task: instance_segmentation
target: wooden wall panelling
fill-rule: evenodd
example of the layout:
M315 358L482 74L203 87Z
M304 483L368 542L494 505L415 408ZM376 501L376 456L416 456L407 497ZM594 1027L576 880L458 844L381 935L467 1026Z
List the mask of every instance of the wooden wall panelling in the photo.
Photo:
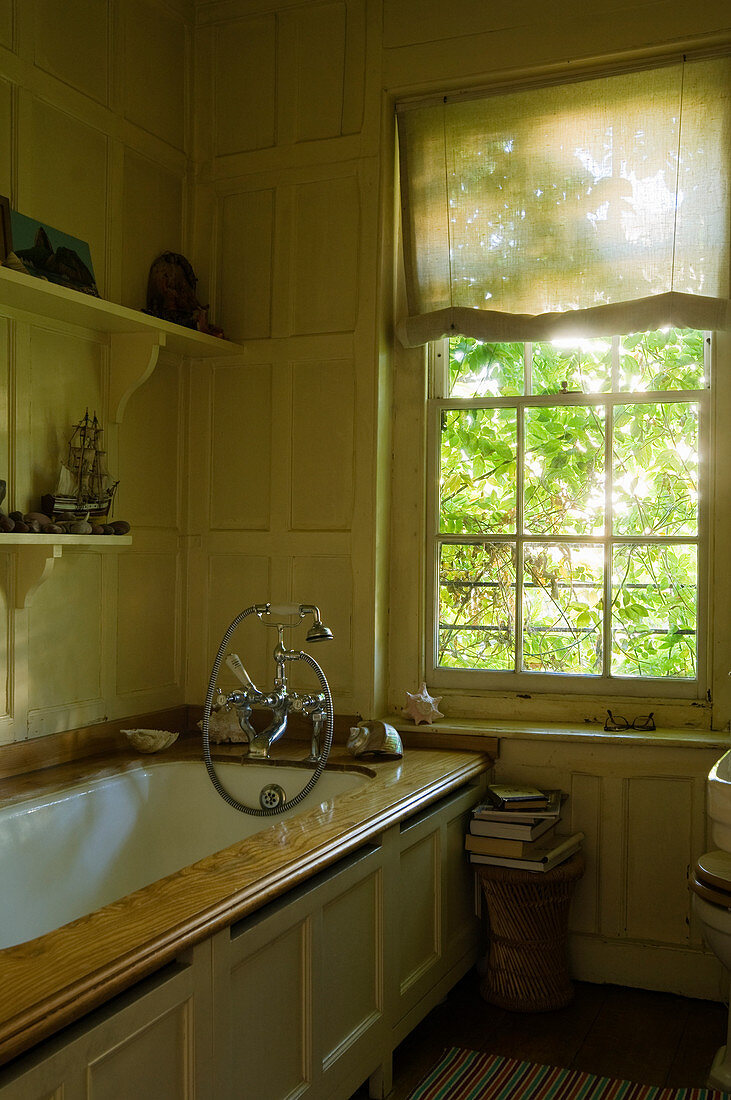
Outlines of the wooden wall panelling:
M12 85L7 81L0 79L0 194L9 197L13 191L13 181L12 130Z
M691 847L692 781L689 777L637 776L628 780L627 803L627 936L642 940L655 940L676 944L687 943L689 938L687 869L691 862Z
M210 672L218 647L227 628L240 612L254 603L266 602L269 597L272 567L268 556L233 551L228 553L211 552L208 561L207 643L204 664L201 670L200 683L190 702L203 702ZM251 678L262 690L273 681L274 665L271 656L276 640L276 633L264 627L255 615L250 615L237 629L227 649L238 653ZM236 682L224 667L219 682L232 688Z
M209 525L212 530L266 531L271 527L271 468L272 446L272 367L269 363L249 364L244 371L238 366L218 365L213 372L212 422L211 429L211 471Z
M236 340L269 338L272 330L273 256L277 211L275 188L264 187L227 194L220 200L218 222L218 252L220 256L220 274L217 304L217 317L229 337Z
M571 911L571 924L573 928L586 932L597 933L600 929L601 901L600 867L597 853L601 845L603 814L602 785L600 776L574 773L571 778L570 796L565 813L571 831L583 830L586 837L584 849L585 857L585 870L580 891L575 894ZM620 837L615 837L616 842L621 843Z
M0 45L9 50L13 49L14 4L12 0L0 0Z
M320 930L321 956L315 963L321 1009L315 1024L319 1032L317 1048L320 1052L321 1069L324 1074L369 1028L376 1024L384 1009L383 998L382 952L383 924L382 918L383 894L382 870L376 869L371 874L356 882L322 908Z
M90 248L95 277L101 294L106 294L105 278L107 247L107 234L105 202L108 188L107 163L109 148L107 136L83 120L33 96L21 118L18 145L20 152L16 209L86 242Z
M294 9L281 13L283 59L289 78L283 95L290 121L289 129L294 142L300 142L341 136L342 125L347 33L347 5L343 2L313 4L306 9Z
M128 708L134 713L159 707L171 706L182 700L182 656L180 648L182 581L178 540L175 534L147 538L140 532L131 551L123 555L118 563L118 641L116 691L119 697L126 698Z
M34 63L39 68L104 106L109 105L110 66L109 45L111 38L109 0L65 0L62 5L55 0L35 0L34 45Z
M145 307L149 269L153 261L164 251L180 252L183 248L184 184L181 173L125 147L122 166L123 176L122 182L123 194L121 231L123 243L121 273L121 303L131 308L140 309Z
M214 126L214 155L220 157L270 147L277 141L277 16L272 12L222 24L214 30L213 50Z
M189 86L188 74L189 32L185 21L171 12L170 8L144 0L125 0L122 10L123 18L122 36L124 55L124 115L131 122L180 150L185 150L189 143L188 131L190 123L188 100Z
M301 360L292 364L293 388L291 431L291 478L290 525L293 530L345 530L350 528L353 516L354 482L354 429L355 405L354 363L349 358L326 362L309 362Z
M295 553L292 557L291 600L313 602L319 607L325 623L333 632L334 640L314 647L311 654L323 668L333 693L337 693L336 711L350 713L353 700L354 684L353 651L353 586L351 556L330 554L308 555Z
M346 331L353 331L357 322L360 234L361 230L360 193L358 176L349 169L345 174L339 173L294 185L293 203L294 219L290 256L292 275L290 314L291 332L297 334Z

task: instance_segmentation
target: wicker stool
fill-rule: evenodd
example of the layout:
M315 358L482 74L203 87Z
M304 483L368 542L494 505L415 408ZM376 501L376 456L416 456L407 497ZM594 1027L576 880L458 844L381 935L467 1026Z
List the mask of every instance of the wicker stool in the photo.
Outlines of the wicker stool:
M568 911L574 887L584 870L584 855L579 851L569 859L544 874L510 867L486 865L475 868L487 903L490 922L490 947L487 969L480 986L481 995L488 1002L510 1010L528 1012L546 1011L563 1007L572 1001L574 993L567 966Z

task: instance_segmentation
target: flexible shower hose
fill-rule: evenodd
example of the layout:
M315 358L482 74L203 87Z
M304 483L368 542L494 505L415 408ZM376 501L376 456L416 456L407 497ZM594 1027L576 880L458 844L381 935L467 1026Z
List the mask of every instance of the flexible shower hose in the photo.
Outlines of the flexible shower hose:
M322 751L310 780L293 798L286 800L276 807L268 808L252 807L240 802L226 790L217 774L211 757L209 731L209 722L217 679L225 650L234 632L241 622L249 615L256 612L256 607L252 605L239 613L229 626L221 641L213 666L206 697L202 726L204 760L208 775L216 791L227 804L239 811L252 816L263 817L274 816L298 805L313 789L320 777L326 765L333 739L334 719L332 697L324 673L317 662L308 654L301 651L297 657L291 660L303 660L314 669L324 694L326 707L326 728Z

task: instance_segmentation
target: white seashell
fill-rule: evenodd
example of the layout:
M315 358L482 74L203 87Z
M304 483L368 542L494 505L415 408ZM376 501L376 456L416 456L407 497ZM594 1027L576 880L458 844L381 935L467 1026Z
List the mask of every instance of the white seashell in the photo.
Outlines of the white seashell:
M131 745L138 751L142 753L154 753L168 748L178 739L178 733L163 730L141 729L130 729L120 731L126 735Z

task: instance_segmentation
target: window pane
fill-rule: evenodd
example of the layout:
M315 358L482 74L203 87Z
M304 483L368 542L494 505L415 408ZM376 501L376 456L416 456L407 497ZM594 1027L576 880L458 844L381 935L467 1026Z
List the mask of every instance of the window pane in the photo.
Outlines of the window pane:
M442 545L440 549L439 590L438 663L441 667L495 670L513 669L515 660L514 628L515 622L515 547L511 544Z
M702 388L704 384L704 333L694 330L671 330L664 332L660 331L627 335L620 338L620 373L619 388L623 391L673 390Z
M603 550L601 546L542 545L526 544L524 551L523 638L523 667L526 671L597 675L602 672L602 638Z
M698 477L698 406L694 403L680 402L616 406L614 420L613 495L613 526L615 534L694 535L697 531Z
M619 546L613 551L612 634L611 672L618 676L678 678L695 678L696 668L697 559L695 546L689 545L654 546Z
M563 406L550 408L526 408L525 417L524 530L531 534L593 534L604 533L604 408Z
M532 365L532 392L536 394L549 393L560 393L562 389L590 393L607 391L611 384L611 338L580 341L573 345L563 341L533 344Z
M520 343L505 344L485 343L466 337L450 337L449 344L449 397L468 398L498 396L511 396L522 394L524 390L524 345Z
M439 530L443 533L470 534L515 532L516 518L516 409L500 409L445 410L442 415L440 458Z

